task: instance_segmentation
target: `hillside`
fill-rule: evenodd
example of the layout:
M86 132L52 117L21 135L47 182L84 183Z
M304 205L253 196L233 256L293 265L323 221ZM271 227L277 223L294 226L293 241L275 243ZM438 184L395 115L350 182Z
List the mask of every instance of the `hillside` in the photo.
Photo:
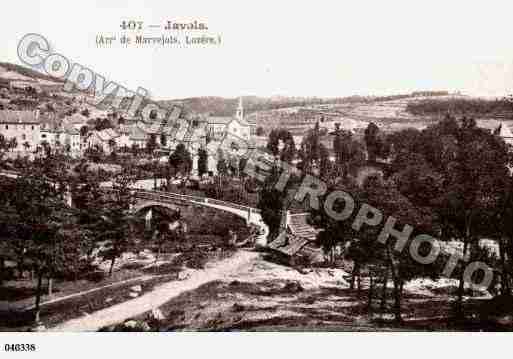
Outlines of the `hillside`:
M0 62L0 77L4 77L8 73L16 73L25 77L35 80L42 80L62 83L65 82L60 79L49 76L42 73L20 65L4 62Z
M243 96L244 108L247 114L262 111L282 109L294 107L301 107L328 104L338 104L365 101L364 97L355 96L339 98L298 97L275 96L269 97ZM173 100L164 100L159 102L165 105L182 105L188 110L195 113L209 113L214 116L229 116L234 114L238 104L239 98L228 98L210 96L206 97L197 97Z
M244 96L243 101L246 119L267 131L272 128L281 127L288 128L294 135L301 135L316 122L326 122L326 127L331 127L335 121L349 124L374 122L387 130L397 130L405 126L422 127L449 110L461 108L466 112L471 109L478 113L476 117L481 118L501 110L504 119L508 119L512 116L504 116L504 106L496 101L489 103L463 96L455 96L443 91L426 91L388 96L354 96L334 98L276 96L266 97ZM231 116L235 114L239 98L227 98L216 96L207 96L157 101L164 106L178 105L184 108L184 112L217 116ZM26 67L10 63L0 62L0 77L15 82L34 82L40 85L62 84L62 81ZM19 96L3 103L5 109L30 109L39 108L44 111L51 107L58 107L56 112L66 112L73 107L69 100L57 101L50 99L34 99ZM59 91L57 86L57 90L49 91L64 98L70 95ZM96 114L96 109L88 108L93 116L102 116L105 109ZM54 102L69 102L60 106Z

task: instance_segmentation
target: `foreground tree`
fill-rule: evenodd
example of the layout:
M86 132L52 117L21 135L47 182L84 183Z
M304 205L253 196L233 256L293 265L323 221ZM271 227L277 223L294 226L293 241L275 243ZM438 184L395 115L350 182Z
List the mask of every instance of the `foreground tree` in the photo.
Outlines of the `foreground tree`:
M228 165L224 154L221 148L218 151L217 166L217 170L218 176L226 176L228 173Z
M321 163L327 159L321 157L322 155L326 156L327 152L323 145L320 141L321 134L320 133L319 123L317 122L314 128L310 130L303 140L298 154L299 156L300 162L298 167L305 173L311 173L315 175L320 175Z
M192 158L190 152L186 148L184 144L180 143L176 147L174 151L169 158L169 163L170 167L174 168L176 173L180 173L183 175L189 175L192 168Z
M154 151L158 148L157 139L156 135L152 133L148 138L148 139L145 146L148 153L149 154L153 154Z
M295 143L293 137L290 132L284 129L273 129L270 133L266 148L276 157L283 161L290 163L293 161L296 153Z
M350 175L354 175L357 168L358 168L365 163L365 152L361 143L354 139L351 132L342 130L338 124L336 124L336 128L334 133L333 146L335 154L335 164L338 170L336 173L346 180Z
M399 191L418 207L430 208L437 216L437 222L442 240L453 238L462 239L462 256L471 258L479 238L485 235L495 237L503 231L493 233L489 225L483 226L483 223L491 224L496 223L496 227L507 229L508 225L498 225L500 218L507 218L507 192L509 177L508 167L510 160L507 146L501 138L484 129L478 127L473 119L463 118L458 121L448 115L444 120L420 132L396 134L392 140L394 151L394 158L392 164L392 173L397 179ZM464 286L463 269L457 268L459 282L456 306L457 317L463 318L463 300Z
M379 128L377 125L371 122L365 130L364 137L365 142L367 150L368 158L369 162L375 162L378 157L383 158L387 158L390 151L390 147L384 136L380 133Z
M201 178L203 175L208 173L208 154L206 150L202 148L201 147L198 151L198 174Z
M112 274L116 259L126 252L131 249L135 242L133 225L136 220L131 210L134 200L131 187L136 181L136 176L133 168L125 168L122 172L115 176L113 183L112 190L105 194L103 202L102 218L104 219L104 229L101 238L107 241L101 254L105 260L110 260L109 275L113 275Z
M36 165L27 166L19 178L15 182L11 192L4 203L6 206L2 216L2 232L9 234L7 246L18 256L19 267L22 273L26 262L35 273L37 282L35 305L35 320L39 323L41 297L43 293L43 277L48 277L51 288L51 277L58 271L65 266L68 258L69 249L75 247L75 243L63 234L63 230L73 219L64 199L65 188L51 181L40 161Z

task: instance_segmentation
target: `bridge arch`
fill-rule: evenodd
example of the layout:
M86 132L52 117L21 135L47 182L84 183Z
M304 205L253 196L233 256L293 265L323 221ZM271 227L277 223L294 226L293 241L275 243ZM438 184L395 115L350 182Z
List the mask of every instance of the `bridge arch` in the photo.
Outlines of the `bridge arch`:
M143 190L139 188L133 188L133 192L135 196L139 201L131 208L132 213L136 213L146 208L158 207L170 209L175 211L179 210L180 204L185 205L193 205L216 209L233 214L245 220L247 225L252 224L261 228L262 232L256 239L257 243L264 246L267 244L267 237L269 233L269 229L263 221L261 217L260 210L246 206L209 198L185 195L174 193ZM17 178L19 174L13 171L0 171L0 176L4 176L13 178ZM100 187L109 187L109 182L104 182ZM68 204L71 206L71 194L70 192Z
M150 209L154 207L159 207L169 209L175 211L180 211L180 206L170 203L166 203L154 201L146 201L135 204L131 209L132 213L137 214L135 213L141 212L141 211L146 209Z

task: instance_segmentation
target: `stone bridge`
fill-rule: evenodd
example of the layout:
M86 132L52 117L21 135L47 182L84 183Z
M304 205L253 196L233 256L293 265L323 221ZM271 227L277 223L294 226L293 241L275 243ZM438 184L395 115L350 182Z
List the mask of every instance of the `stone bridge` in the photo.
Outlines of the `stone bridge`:
M133 212L138 212L146 208L157 206L164 207L175 210L181 205L185 204L205 207L217 209L226 212L234 214L244 219L249 226L249 224L260 225L262 220L259 209L233 203L205 197L186 195L168 192L134 189L133 193L136 201L132 208Z
M175 193L140 189L137 183L133 187L133 192L136 202L131 209L134 213L153 207L162 207L177 210L180 205L191 205L211 208L233 214L244 219L247 225L256 225L259 229L259 234L256 239L256 244L260 246L267 246L267 238L269 231L268 226L262 221L261 213L259 209L233 203L205 197L186 195ZM0 172L0 176L16 178L20 175L17 172L4 170ZM108 188L110 183L106 182L101 184L101 187ZM71 194L67 200L67 204L71 206Z

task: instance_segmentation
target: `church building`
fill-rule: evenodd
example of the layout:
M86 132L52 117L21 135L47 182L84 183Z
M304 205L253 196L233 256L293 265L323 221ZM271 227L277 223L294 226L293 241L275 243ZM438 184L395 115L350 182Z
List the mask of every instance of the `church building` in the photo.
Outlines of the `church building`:
M249 141L251 125L244 120L244 111L242 102L242 98L240 98L238 107L235 116L210 116L207 120L207 133L210 138L215 141L222 140L227 133Z

